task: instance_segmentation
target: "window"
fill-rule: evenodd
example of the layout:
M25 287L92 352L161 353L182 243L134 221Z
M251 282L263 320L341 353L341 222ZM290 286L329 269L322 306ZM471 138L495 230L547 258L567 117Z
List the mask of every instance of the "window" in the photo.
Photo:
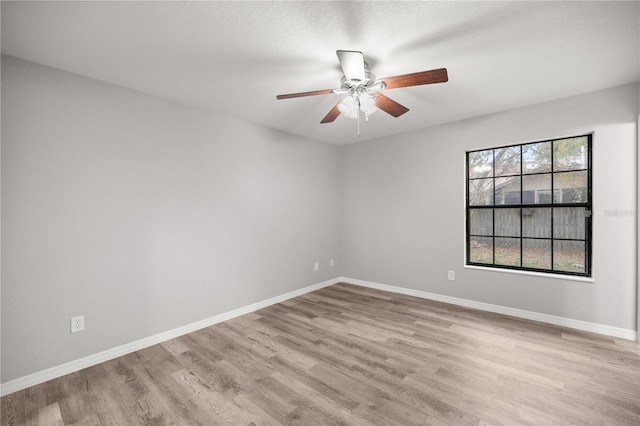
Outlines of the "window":
M592 192L592 135L584 135L575 137L529 143L483 150L467 152L466 233L466 264L472 265L582 276L591 276Z

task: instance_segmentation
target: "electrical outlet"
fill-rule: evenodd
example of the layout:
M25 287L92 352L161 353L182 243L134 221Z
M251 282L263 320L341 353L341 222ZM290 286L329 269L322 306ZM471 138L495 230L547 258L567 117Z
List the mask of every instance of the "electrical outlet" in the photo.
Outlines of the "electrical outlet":
M336 266L335 265L334 259L330 259L330 266L332 267Z
M71 333L75 333L79 332L84 331L84 316L78 316L76 317L72 317L70 321L71 321Z
M319 269L319 264L320 263L316 262L314 264L314 271L318 271Z
M448 280L454 281L455 279L455 271L451 270L449 270L448 273Z

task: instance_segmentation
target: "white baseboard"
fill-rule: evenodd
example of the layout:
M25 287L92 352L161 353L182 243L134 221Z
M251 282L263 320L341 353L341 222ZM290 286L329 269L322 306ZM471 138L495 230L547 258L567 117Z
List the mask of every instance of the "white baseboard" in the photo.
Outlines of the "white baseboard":
M507 315L611 336L635 341L637 337L636 331L534 312L480 302L400 287L345 277L338 277L333 279L319 283L224 313L120 346L60 365L0 384L0 395L3 396L80 370L163 342L219 323L287 300L340 282L396 293L458 305L475 309Z
M0 395L4 396L15 392L80 370L163 342L234 318L287 300L340 282L340 278L335 278L330 280L319 283L243 307L161 333L110 349L31 374L0 384Z
M635 330L626 329L562 317L496 305L448 296L417 290L372 282L345 277L340 277L341 282L417 297L461 306L505 315L562 326L575 329L597 333L614 337L631 340L636 340L638 336Z

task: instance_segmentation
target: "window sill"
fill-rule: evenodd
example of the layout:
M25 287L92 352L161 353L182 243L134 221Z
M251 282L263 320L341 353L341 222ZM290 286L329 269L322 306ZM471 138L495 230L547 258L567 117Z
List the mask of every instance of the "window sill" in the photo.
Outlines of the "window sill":
M548 273L538 272L507 269L495 268L472 265L466 265L465 263L464 268L494 272L523 275L533 276L542 278L573 281L589 283L593 283L595 282L593 277L587 277L567 275Z

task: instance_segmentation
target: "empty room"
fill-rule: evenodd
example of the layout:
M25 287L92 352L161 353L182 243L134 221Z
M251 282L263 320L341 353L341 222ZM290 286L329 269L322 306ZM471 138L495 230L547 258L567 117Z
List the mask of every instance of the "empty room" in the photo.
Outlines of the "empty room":
M640 423L640 293L638 289L638 229L640 90L640 2L328 1L1 1L1 252L0 417L2 425L294 425L636 425Z

